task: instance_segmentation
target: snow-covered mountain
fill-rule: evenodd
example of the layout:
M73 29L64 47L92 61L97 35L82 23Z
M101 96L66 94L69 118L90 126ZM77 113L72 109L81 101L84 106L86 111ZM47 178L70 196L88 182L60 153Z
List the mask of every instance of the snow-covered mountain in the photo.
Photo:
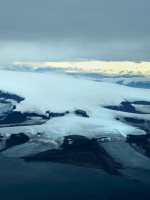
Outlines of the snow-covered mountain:
M71 163L65 158L58 160L56 159L61 150L65 152L65 156L70 151L77 154L77 150L92 151L93 155L98 155L93 152L99 152L97 159L98 163L94 164L92 160L92 166L103 167L103 162L99 159L103 155L108 155L105 157L108 167L112 162L113 168L112 173L119 173L117 170L123 167L141 169L150 169L149 149L145 149L145 146L139 143L139 137L143 137L141 141L145 140L149 146L150 116L150 89L144 89L134 88L118 85L115 81L105 82L98 82L91 79L77 78L62 74L6 71L2 70L0 73L0 145L1 153L7 156L16 157L23 157L28 160L41 160L66 163ZM81 158L73 162L76 163L80 160L81 165L86 164L81 162Z
M84 78L88 79L89 78L93 78L94 81L103 82L110 82L127 86L131 87L140 88L150 89L150 78L149 71L145 71L142 75L142 71L141 68L143 67L140 67L138 73L136 70L131 73L130 70L118 72L120 71L115 71L115 70L114 66L111 70L110 66L108 69L110 70L105 70L99 66L96 69L91 67L92 68L86 67L72 67L66 66L68 67L64 67L60 65L59 67L54 65L50 66L47 64L49 66L44 65L44 67L41 63L41 67L37 62L37 66L36 64L28 63L22 64L24 63L15 63L17 64L4 65L0 66L0 70L15 71L26 72L47 73L56 73L65 74L73 76L77 78Z
M131 75L130 74L118 75L111 75L95 73L74 73L76 72L70 73L70 72L66 74L69 75L73 76L77 78L81 78L92 79L93 77L93 81L102 82L108 82L117 84L124 85L129 87L140 88L150 89L150 76Z
M141 88L150 89L150 77L139 76L135 77L137 76L130 76L124 77L126 76L122 76L118 77L113 77L115 78L110 77L102 79L103 82L110 82L123 85L130 87Z

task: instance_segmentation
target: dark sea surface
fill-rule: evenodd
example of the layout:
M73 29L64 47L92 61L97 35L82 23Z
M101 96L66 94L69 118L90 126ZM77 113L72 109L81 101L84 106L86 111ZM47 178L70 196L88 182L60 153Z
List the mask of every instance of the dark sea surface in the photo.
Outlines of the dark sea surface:
M105 173L103 170L97 169L93 169L85 168L69 165L58 164L52 163L33 162L27 163L23 161L19 160L14 160L14 158L7 158L1 155L0 156L0 200L131 200L145 200L150 199L150 183L149 181L150 171L131 171L130 173L142 178L144 181L136 181L130 178L124 177L119 177Z

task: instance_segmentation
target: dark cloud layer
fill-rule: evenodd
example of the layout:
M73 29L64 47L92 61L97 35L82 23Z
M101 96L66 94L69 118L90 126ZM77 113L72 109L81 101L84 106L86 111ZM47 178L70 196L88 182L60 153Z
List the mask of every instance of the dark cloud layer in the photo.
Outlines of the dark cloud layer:
M25 60L61 60L82 58L89 59L120 60L150 60L148 53L150 49L150 11L149 13L150 4L150 0L0 0L0 40L1 44L0 48L1 54L0 58L3 59L14 60L18 59Z

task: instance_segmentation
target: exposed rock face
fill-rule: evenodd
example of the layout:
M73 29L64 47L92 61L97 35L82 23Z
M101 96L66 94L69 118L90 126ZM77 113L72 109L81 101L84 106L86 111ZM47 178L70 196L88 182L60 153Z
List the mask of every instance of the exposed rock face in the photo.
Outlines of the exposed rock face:
M126 101L122 102L121 103L121 111L135 113L137 113L137 111L136 111L134 106L132 106L130 102Z
M142 119L138 119L129 117L124 117L124 118L126 121L127 122L135 124L142 124L146 121Z
M27 117L20 112L17 112L15 111L9 114L5 117L0 120L0 124L8 124L17 123L21 123L25 121L26 121L26 119Z
M120 106L107 106L103 107L105 108L118 111L126 112L130 113L145 114L144 112L137 111L135 107L134 108L134 104L136 105L149 106L150 104L150 102L144 101L135 101L131 102L127 101L122 101Z
M124 80L120 80L115 82L117 83L115 84L125 85L129 87L137 88L141 88L150 89L150 81L130 81L129 83L125 83ZM135 75L134 77L136 77ZM130 76L129 77L130 79Z
M125 85L131 87L141 88L150 89L150 82L146 81L148 82L135 82L133 81Z
M150 105L150 102L144 101L134 101L130 103L133 103L131 104L140 105Z
M150 134L145 134L147 135L128 135L127 140L127 141L135 150L148 157L150 157Z
M63 149L68 150L75 149L79 149L90 148L91 146L92 145L93 145L94 140L91 140L85 137L76 135L71 135L73 136L66 136L64 140L62 145L61 146Z
M17 134L12 134L9 139L6 140L6 148L8 148L12 146L18 145L28 142L30 138L26 135L24 133L21 133Z
M3 139L3 137L0 133L0 143Z
M113 110L125 112L134 113L141 113L138 111L136 111L134 106L132 106L130 102L126 101L123 102L122 101L120 106L105 106L104 108L110 109Z
M79 116L88 118L89 117L85 111L81 110L75 110L75 114Z
M11 134L11 136L7 139L6 139L3 141L4 138L2 138L1 137L0 142L4 142L3 143L1 147L1 151L3 151L13 146L20 145L25 143L29 141L30 139L28 136L23 133L20 133L16 134Z
M48 114L48 119L55 117L61 117L67 115L65 114L69 114L69 111L67 111L63 113L56 113L48 111L46 111L46 114Z
M129 124L133 126L137 127L147 132L148 131L150 131L150 121L148 120L142 119L135 117L136 118L132 117L125 117L119 116L115 119L117 120L127 124Z
M11 94L0 90L0 98L9 99L14 100L19 103L24 100L26 99L15 94Z
M37 124L41 124L49 119L46 115L42 115L35 113L22 113L19 111L13 111L9 113L7 114L9 115L5 115L7 116L1 118L0 121L0 125L1 127L10 126L19 126L23 124L26 125L31 125L37 123ZM37 117L39 118L37 121Z
M19 126L23 124L24 125L30 125L37 124L41 124L54 117L60 117L64 116L69 113L68 111L63 113L57 113L49 112L47 111L45 115L40 114L31 112L33 113L27 112L23 113L19 111L14 111L14 107L13 109L6 113L5 114L5 115L0 117L0 127L11 126ZM46 115L47 113L48 115L48 116Z
M122 168L121 164L118 163L113 160L99 144L98 140L96 139L89 139L82 136L75 135L71 135L66 137L65 138L63 144L61 145L61 149L57 150L53 149L42 152L34 155L23 157L23 159L29 162L30 161L45 161L63 163L77 165L85 167L98 168L102 168L110 174L121 175L119 171L117 170Z

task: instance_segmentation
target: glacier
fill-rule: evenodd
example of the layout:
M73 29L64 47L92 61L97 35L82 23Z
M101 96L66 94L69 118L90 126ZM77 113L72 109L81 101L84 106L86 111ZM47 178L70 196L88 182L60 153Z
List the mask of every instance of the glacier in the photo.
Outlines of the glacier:
M93 79L78 78L63 74L8 71L2 70L0 73L0 90L2 95L0 97L0 139L1 153L6 156L15 157L27 157L51 150L61 150L64 144L64 141L68 141L67 145L78 144L78 137L82 136L81 140L88 138L87 145L89 141L96 141L105 151L116 163L120 163L124 167L142 169L150 169L150 160L141 150L137 151L138 147L134 149L127 141L128 135L145 135L149 134L150 128L150 108L149 104L150 100L150 89L133 88L106 81L101 82L93 81ZM134 107L135 112L131 112L127 110L116 110L108 109L110 105L115 108L121 108L124 102L129 102L130 107ZM15 142L20 133L29 137L29 142L11 143L10 138L15 138ZM22 121L16 121L10 120L11 114L22 117ZM136 102L141 102L142 105L136 105ZM12 146L7 146L8 140ZM147 105L143 105L143 102L148 102ZM132 156L135 159L131 162ZM123 151L125 153L123 158Z

